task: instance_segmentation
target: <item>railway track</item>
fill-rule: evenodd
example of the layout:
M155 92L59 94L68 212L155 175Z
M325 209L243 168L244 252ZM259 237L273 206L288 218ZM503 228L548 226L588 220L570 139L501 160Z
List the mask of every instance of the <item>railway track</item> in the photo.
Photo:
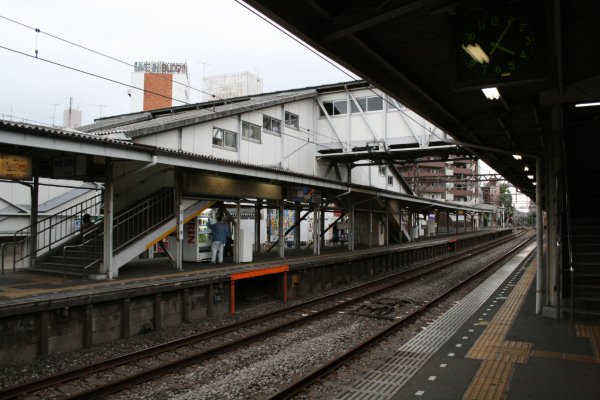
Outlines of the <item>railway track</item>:
M307 302L211 331L194 335L77 369L1 390L0 399L16 398L33 395L45 397L50 394L56 398L73 399L99 398L180 369L223 354L281 331L307 322L340 309L378 295L431 273L476 256L490 249L514 239L521 232L451 256L428 263L419 267L377 280Z
M290 384L279 389L278 392L267 397L264 399L274 400L290 399L298 395L303 395L305 390L309 388L313 383L326 379L326 376L335 371L362 353L410 323L433 306L442 301L490 269L498 265L503 263L510 258L523 247L531 242L533 238L522 241L506 254L499 257L491 262L484 268L473 274L467 279L451 287L435 298L430 300L426 305L422 305L400 319L391 319L393 322L388 326L375 333L347 351L332 359L305 375L298 378Z

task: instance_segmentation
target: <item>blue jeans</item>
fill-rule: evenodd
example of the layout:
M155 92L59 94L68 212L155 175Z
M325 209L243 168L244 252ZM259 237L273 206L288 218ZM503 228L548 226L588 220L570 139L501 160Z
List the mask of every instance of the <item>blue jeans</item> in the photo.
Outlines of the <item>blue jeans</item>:
M211 246L212 254L211 262L214 263L216 262L221 263L223 262L223 255L224 243L216 241L213 241Z

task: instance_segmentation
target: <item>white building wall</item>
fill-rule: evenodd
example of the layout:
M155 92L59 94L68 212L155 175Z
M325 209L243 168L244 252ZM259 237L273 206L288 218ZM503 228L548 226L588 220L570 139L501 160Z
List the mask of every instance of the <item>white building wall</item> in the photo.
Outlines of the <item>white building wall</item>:
M155 147L162 147L170 149L177 150L178 144L178 130L171 130L169 131L163 132L156 134L135 138L135 143L147 145Z
M316 149L314 138L315 134L312 128L315 114L314 99L307 99L291 103L285 105L284 110L299 116L298 117L298 129L286 126L284 120L282 125L284 132L282 139L284 142L283 167L295 171L311 175L315 175L315 163L306 161L315 159Z
M203 78L203 90L202 101L209 101L215 99L224 99L244 96L258 94L262 93L263 87L263 81L261 77L250 72L239 72L241 73L223 74L221 75L207 76Z
M71 109L64 110L63 115L63 126L67 128L75 129L81 126L82 118L82 112L79 110L71 108Z
M143 110L144 98L144 91L135 89L131 89L130 93L131 97L130 105L130 112L138 112ZM131 72L131 85L138 88L144 88L144 72Z
M43 203L67 192L73 189L72 187L65 187L47 186L43 184L61 185L78 187L84 184L80 181L62 180L56 180L44 178L40 178L39 183L38 195L39 203ZM25 205L29 206L31 203L31 191L27 186L10 182L0 182L0 197L16 205Z
M190 96L189 95L189 84L190 86L189 76L186 74L173 74L173 85L172 90L173 106L183 105L189 103Z
M270 167L280 167L301 173L346 181L348 174L347 167L338 165L340 175L339 179L326 160L318 161L318 150L335 148L347 151L355 147L363 147L374 142L392 144L402 143L427 144L431 135L432 125L415 114L405 109L400 110L384 103L383 109L343 114L326 117L320 115L320 108L315 98L310 98L202 123L194 126L182 128L182 134L175 130L145 137L135 138L136 142L148 145L177 149L197 154L214 156L223 159ZM381 189L401 191L400 183L387 167L381 175L379 166L355 167L351 172L352 183L376 187ZM342 91L320 95L318 99L322 102L345 101L347 105L347 110L351 110L350 100L377 96L373 91L364 89L349 92ZM213 126L238 133L238 148L234 150L214 146L212 140ZM261 127L261 143L242 139L242 121L246 121ZM280 136L262 127L264 115L280 121L282 131ZM299 117L299 129L285 126L285 110Z

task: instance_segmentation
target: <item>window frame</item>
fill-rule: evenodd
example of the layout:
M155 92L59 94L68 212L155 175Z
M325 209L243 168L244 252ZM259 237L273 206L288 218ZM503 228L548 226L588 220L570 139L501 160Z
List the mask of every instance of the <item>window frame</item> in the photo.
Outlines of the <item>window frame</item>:
M212 147L237 152L238 150L238 144L237 137L238 133L236 132L213 126L212 141ZM234 135L235 139L235 147L225 145L227 141L226 139L226 135ZM221 144L215 143L215 134L220 132L222 135L221 139Z
M281 120L279 120L273 117L267 115L263 115L263 121L262 130L272 135L277 136L281 136L282 133L281 128ZM279 126L278 130L273 130L273 122L277 122ZM265 122L268 121L267 125Z
M297 130L299 130L299 115L292 113L291 112L286 110L284 113L285 121L285 126L292 129ZM294 116L295 118L295 126L293 123ZM290 123L288 123L288 117L290 117Z
M384 100L382 97L378 96L369 96L371 97L366 97L366 101L367 111L383 111L384 107ZM375 101L379 104L380 104L381 108L376 108L372 109L371 103Z
M262 128L260 125L256 124L246 121L242 120L242 133L241 138L244 140L255 143L262 143ZM258 139L245 135L245 129L246 125L248 127L256 127L258 132Z
M345 100L330 100L322 102L324 108L320 108L320 116L323 117L327 115L331 117L333 116L348 115L349 113L348 101L344 99ZM344 112L342 112L336 107L336 103L345 105L341 108L344 108ZM323 109L326 109L324 114Z

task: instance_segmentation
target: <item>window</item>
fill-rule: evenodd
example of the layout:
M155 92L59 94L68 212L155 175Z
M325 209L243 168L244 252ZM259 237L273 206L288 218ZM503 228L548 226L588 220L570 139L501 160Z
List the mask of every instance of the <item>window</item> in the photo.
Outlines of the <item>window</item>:
M378 96L373 96L375 97L368 97L367 100L367 111L372 111L383 110L383 100L382 98Z
M393 176L388 176L388 186L393 186Z
M281 135L281 121L271 117L267 116L263 116L263 128L269 133L279 136Z
M347 100L338 100L336 101L323 101L323 107L328 115L340 115L347 114L348 110ZM321 116L326 116L321 108L320 113Z
M259 125L253 124L242 120L242 138L249 141L252 141L257 143L261 143L261 128Z
M381 165L379 166L378 167L378 172L380 176L386 176L386 166L382 165Z
M225 130L217 127L213 127L213 146L231 150L237 151L237 133L235 132Z
M367 111L367 104L366 99L367 98L364 97L356 99L359 106L362 111ZM355 107L356 111L353 112L359 112L358 108Z
M374 96L370 97L365 97L357 98L356 101L358 104L358 108L355 102L351 100L351 113L358 113L360 110L365 111L376 111L383 110L383 98L378 96Z
M299 128L299 119L298 115L292 113L287 111L285 111L285 126L298 130Z

